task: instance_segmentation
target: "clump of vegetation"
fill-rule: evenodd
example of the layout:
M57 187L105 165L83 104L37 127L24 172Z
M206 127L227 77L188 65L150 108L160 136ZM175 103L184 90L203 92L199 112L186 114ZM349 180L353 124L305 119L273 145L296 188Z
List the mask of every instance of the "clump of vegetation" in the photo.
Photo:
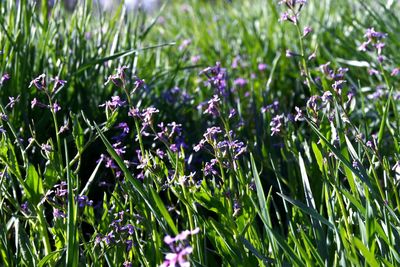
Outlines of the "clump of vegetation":
M0 263L5 266L190 266L341 266L345 265L396 266L400 264L400 200L399 95L400 59L397 52L400 42L396 34L400 26L400 19L396 11L400 6L399 1L295 1L171 1L152 13L127 9L122 3L109 12L90 1L80 1L73 11L69 11L57 0L51 8L46 1L0 1L0 143Z

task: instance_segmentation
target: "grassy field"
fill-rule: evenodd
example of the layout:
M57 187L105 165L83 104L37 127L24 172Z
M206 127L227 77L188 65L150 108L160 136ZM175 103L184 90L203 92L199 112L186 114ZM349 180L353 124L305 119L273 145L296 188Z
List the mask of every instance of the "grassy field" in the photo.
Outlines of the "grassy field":
M212 1L180 0L168 1L150 13L126 9L122 4L107 12L91 1L79 0L74 11L67 11L59 0L50 8L45 1L0 1L0 266L360 266L400 266L400 140L399 93L400 77L400 5L399 1L326 0L316 1L292 0Z

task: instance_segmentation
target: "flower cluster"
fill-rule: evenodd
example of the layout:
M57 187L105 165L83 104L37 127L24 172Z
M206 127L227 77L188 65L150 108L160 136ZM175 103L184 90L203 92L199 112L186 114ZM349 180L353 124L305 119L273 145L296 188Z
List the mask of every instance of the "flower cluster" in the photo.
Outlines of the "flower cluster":
M242 154L246 152L247 148L245 144L238 140L234 140L233 132L231 131L222 135L223 131L220 127L213 126L207 129L199 143L192 148L196 153L202 149L207 149L206 145L208 145L211 149L210 153L217 157L208 162L206 162L203 171L206 176L211 175L216 175L217 173L214 167L218 162L217 158L222 161L226 167L233 165L234 168L236 168L236 164L234 161L239 159Z
M281 14L280 21L288 21L296 25L298 22L298 17L300 12L303 7L307 2L306 0L282 0L278 2L281 5L285 5L287 9L286 11Z
M222 68L220 62L217 62L215 66L213 67L209 67L200 72L200 74L202 74L206 75L208 79L206 83L206 85L210 85L214 89L216 94L223 96L225 96L227 92L227 73L225 68Z
M95 244L98 245L102 243L108 246L122 244L125 248L126 252L129 252L134 244L133 243L132 237L138 229L130 223L126 215L129 213L129 210L121 211L113 214L114 217L109 226L110 231L104 235L98 234L95 239Z
M375 31L374 28L368 28L364 36L367 40L362 43L359 47L360 52L361 51L367 51L367 49L371 46L375 48L379 56L380 54L381 56L382 50L385 46L385 44L382 40L386 38L387 34Z
M190 235L194 235L200 232L198 227L192 231L187 230L182 232L175 237L172 237L168 235L164 237L164 242L168 245L172 252L166 254L164 262L159 266L163 267L186 266L190 266L190 262L188 261L188 257L193 251L192 247L188 245L187 239Z

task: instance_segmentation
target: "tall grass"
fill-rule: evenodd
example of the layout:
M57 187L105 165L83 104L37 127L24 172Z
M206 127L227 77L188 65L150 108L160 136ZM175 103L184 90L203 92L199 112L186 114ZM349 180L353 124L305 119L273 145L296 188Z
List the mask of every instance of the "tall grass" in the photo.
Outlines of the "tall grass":
M290 1L221 1L169 1L153 13L125 9L123 3L111 11L105 11L91 1L79 1L75 10L69 13L58 0L51 9L45 1L0 1L1 144L0 149L0 263L5 266L173 266L189 264L196 266L396 266L400 264L399 164L398 117L399 55L400 40L396 34L400 21L396 10L400 7L397 1L311 1L304 5ZM298 23L292 23L291 12L298 12Z

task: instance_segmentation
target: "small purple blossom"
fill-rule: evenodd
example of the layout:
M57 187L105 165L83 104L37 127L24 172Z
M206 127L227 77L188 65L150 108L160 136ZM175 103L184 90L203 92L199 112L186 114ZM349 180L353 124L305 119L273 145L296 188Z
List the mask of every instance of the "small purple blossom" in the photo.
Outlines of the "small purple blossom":
M297 106L295 107L296 113L294 120L296 121L300 121L304 120L304 116L302 110L298 107Z
M46 87L46 76L45 74L41 74L30 82L29 88L30 88L34 85L38 90L44 90Z
M190 235L194 235L199 233L200 229L199 228L195 228L193 231L187 230L184 231L180 233L175 237L168 236L170 235L165 236L164 241L167 245L170 245L179 241L185 241Z
M212 159L210 162L206 162L203 170L204 171L204 175L207 176L212 175L210 174L214 175L217 175L217 171L214 168L214 167L217 162L217 160L216 159Z
M122 107L125 106L126 102L127 101L120 100L122 99L118 96L113 96L110 98L112 99L103 104L99 106L101 107L106 106L106 108L115 109L118 107Z
M68 194L67 187L67 183L65 181L61 181L60 184L57 184L53 187L56 189L55 192L55 196L61 198L63 198L67 196Z
M141 116L140 110L137 108L133 107L129 109L128 116L136 118L140 118Z
M268 64L263 63L259 63L258 65L258 69L259 71L263 71L266 70L268 66L266 65Z
M271 123L270 121L271 132L271 136L277 135L281 133L282 127L282 120L284 116L282 115L277 115L273 117Z
M400 68L394 68L391 73L390 75L393 76L397 76L400 72Z
M55 219L64 218L66 218L66 214L62 211L56 208L54 208L53 211L53 215Z
M53 108L53 112L57 113L58 112L62 109L61 108L60 106L56 101L53 105L52 110Z
M370 69L368 69L368 74L371 76L375 75L379 75L381 73L377 70L372 68Z
M219 99L218 95L214 95L212 99L208 101L208 106L206 110L203 112L206 114L210 114L214 116L218 116L219 114L219 107L220 97Z
M51 152L52 150L52 149L51 145L50 145L46 143L47 144L42 144L41 147L42 150L46 152Z
M125 70L129 68L126 66L121 66L116 69L117 73L110 75L105 83L105 85L109 84L110 82L114 83L117 87L121 87L125 86L126 80L126 75Z
M6 81L10 80L11 76L7 73L6 73L2 75L0 79L0 85L3 85Z
M88 198L87 196L83 195L81 196L77 196L76 199L77 203L80 208L82 208L86 206L91 206L93 205L93 201Z
M337 94L340 95L341 95L341 90L343 87L344 83L346 83L346 81L344 80L337 80L339 81L335 81L332 85L332 87Z
M9 103L7 104L5 108L9 108L8 107L12 109L15 105L17 103L20 101L20 97L19 94L16 98L14 97L9 97Z
M286 51L286 57L289 58L290 58L297 55L297 54L288 49Z
M226 94L227 81L226 78L227 76L226 69L221 67L220 61L219 63L218 61L214 67L209 67L200 72L200 74L202 74L206 75L208 79L206 83L212 86L217 94L222 96Z
M51 79L53 81L54 85L53 84L53 89L52 93L56 93L62 89L66 84L68 82L65 80L61 80L57 75L56 77Z
M246 79L242 78L238 78L234 80L234 84L235 86L244 87L248 82Z
M196 55L191 57L191 61L193 64L197 64L200 60L201 59L200 55Z
M115 127L118 129L122 129L122 131L124 134L128 134L130 131L130 129L127 123L126 122L122 122L120 123Z
M312 31L312 28L308 26L306 26L305 28L304 26L303 33L303 37L305 37L309 35Z
M185 39L185 41L184 39L179 47L179 50L182 51L186 48L192 43L191 39Z

